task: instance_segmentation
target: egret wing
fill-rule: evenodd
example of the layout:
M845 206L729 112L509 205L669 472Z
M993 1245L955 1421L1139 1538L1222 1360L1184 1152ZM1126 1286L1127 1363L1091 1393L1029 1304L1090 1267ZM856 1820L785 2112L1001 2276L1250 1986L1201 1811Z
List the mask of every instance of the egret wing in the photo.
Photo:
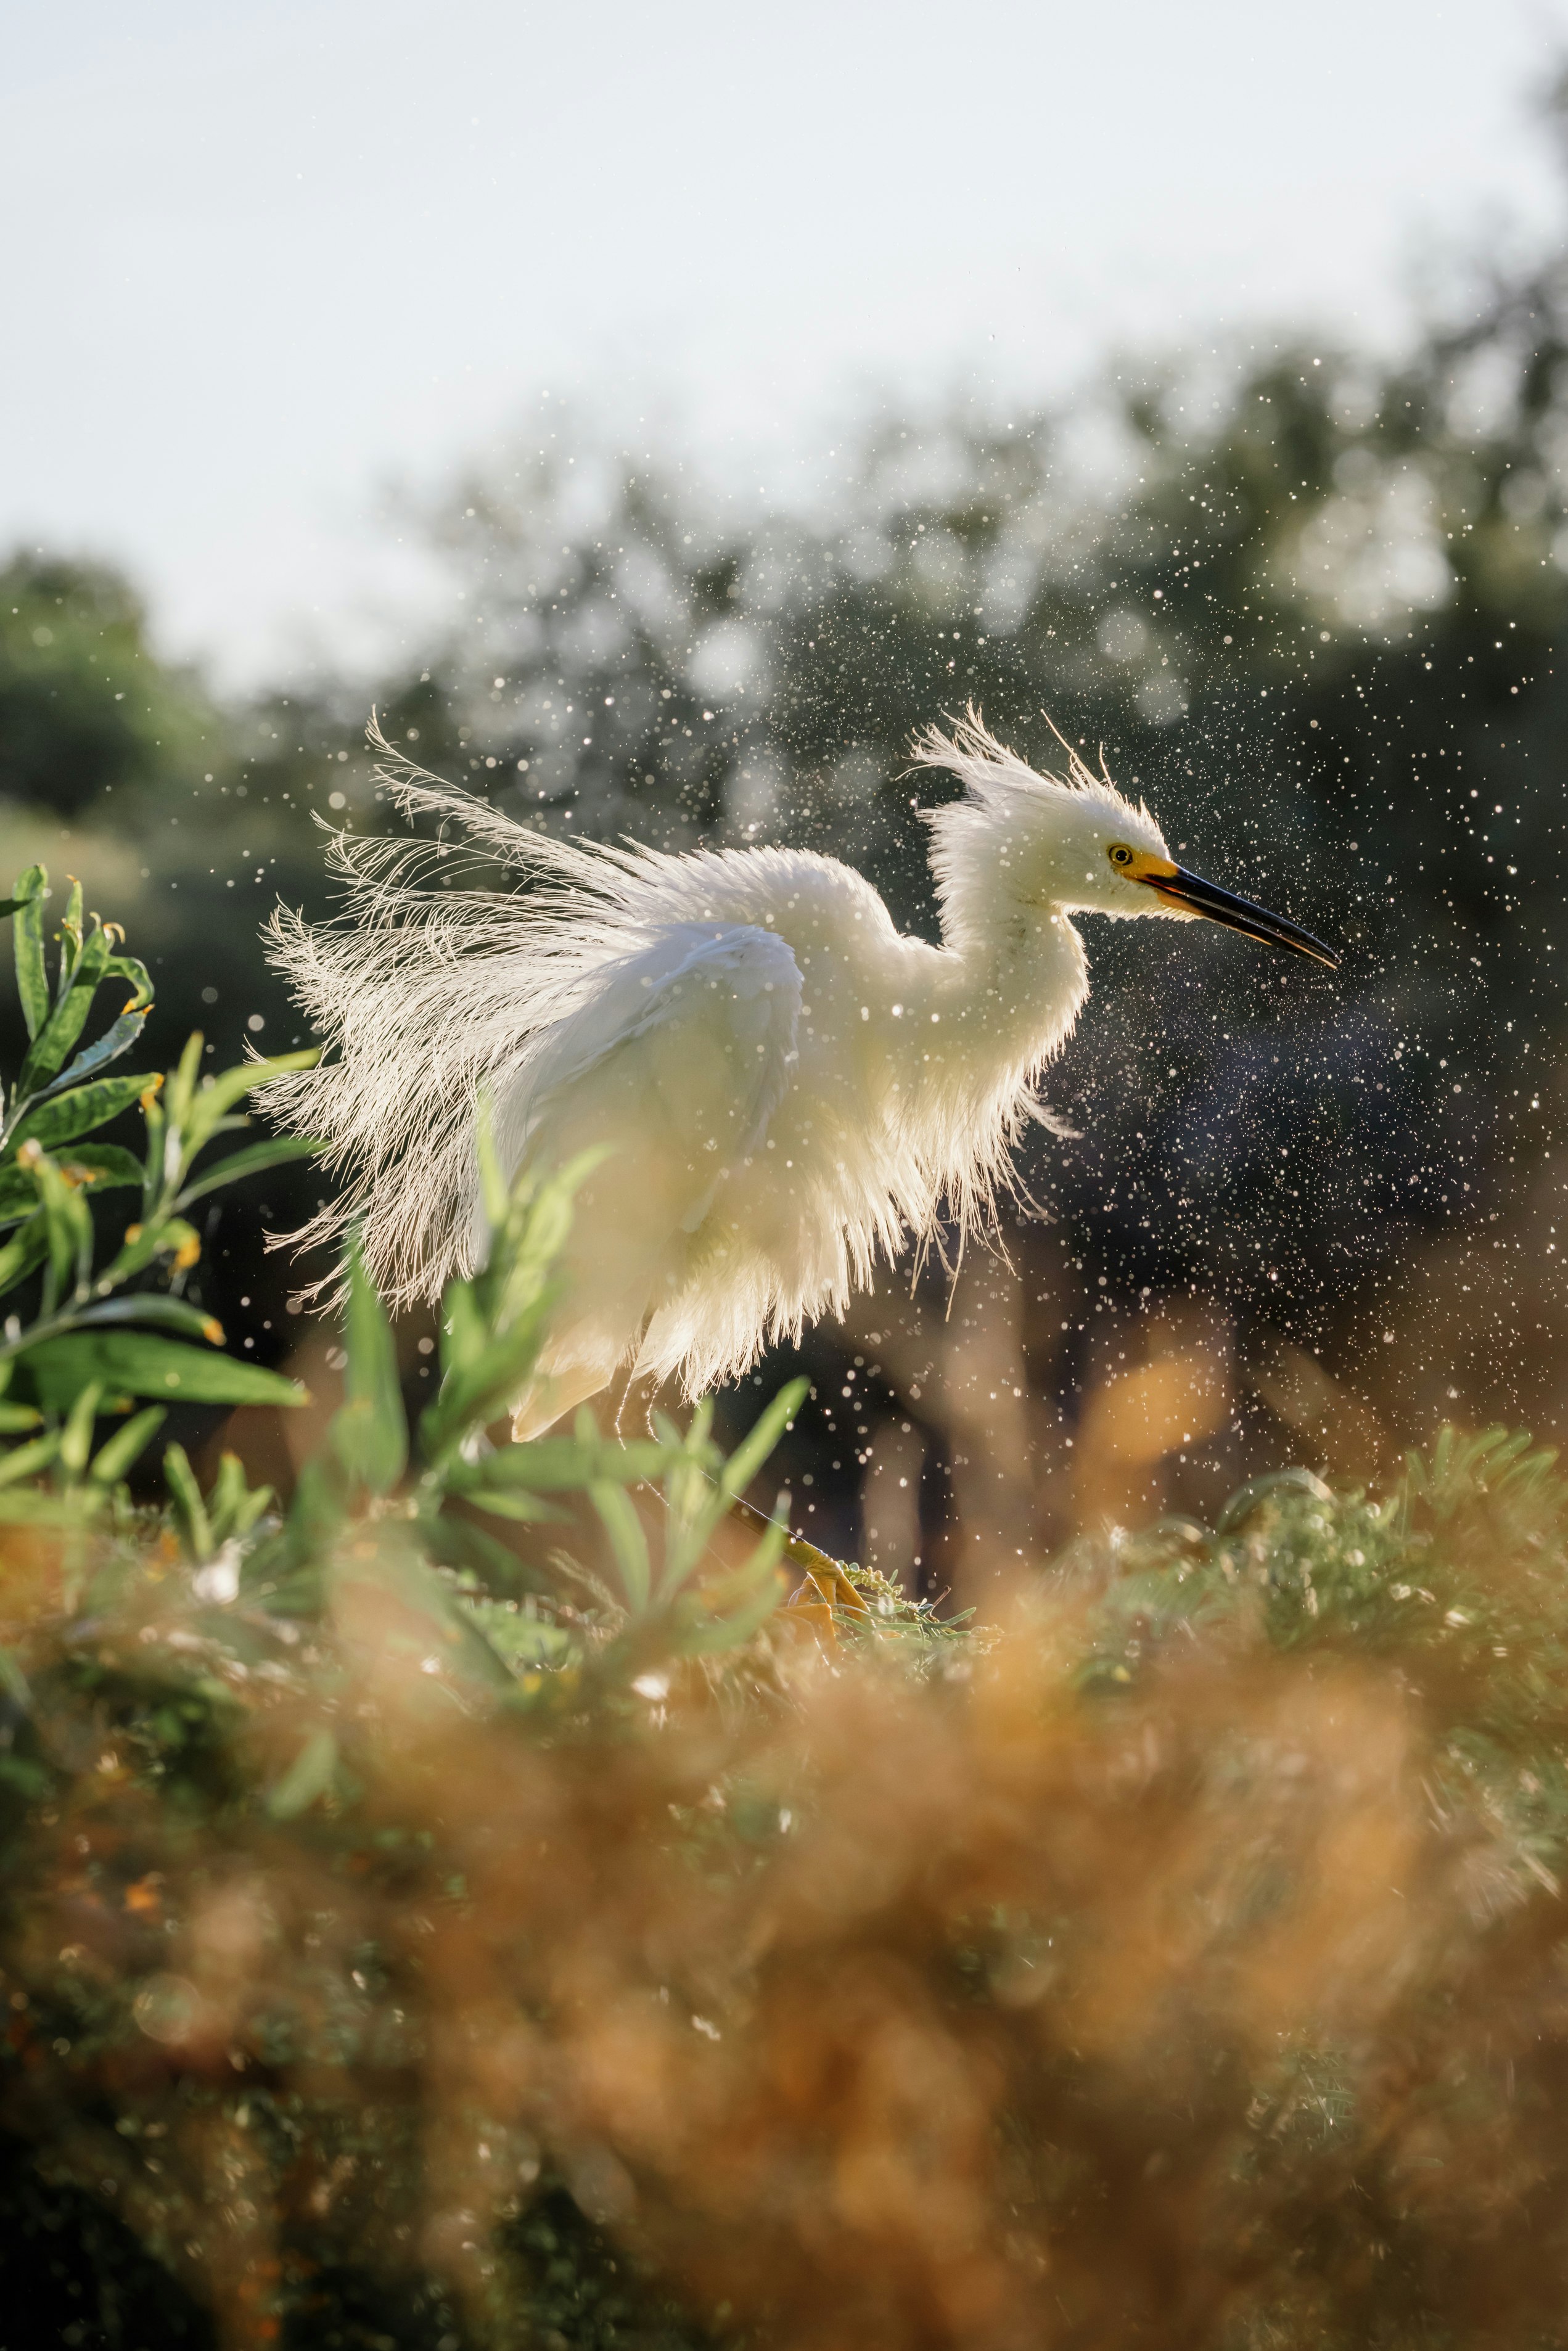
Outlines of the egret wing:
M550 1033L500 1109L500 1139L508 1157L544 1170L596 1147L608 1155L579 1194L573 1284L582 1303L613 1314L619 1302L639 1318L656 1301L662 1279L674 1270L670 1249L703 1225L728 1174L765 1145L768 1124L792 1080L802 989L800 970L788 944L758 926L681 925L663 928L640 950L606 967L591 998Z

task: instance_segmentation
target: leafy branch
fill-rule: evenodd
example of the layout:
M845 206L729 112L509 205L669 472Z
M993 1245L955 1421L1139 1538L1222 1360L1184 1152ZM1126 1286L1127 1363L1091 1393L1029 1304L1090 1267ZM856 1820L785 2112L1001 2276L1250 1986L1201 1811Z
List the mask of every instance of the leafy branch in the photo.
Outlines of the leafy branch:
M267 1139L194 1173L194 1162L218 1137L247 1125L238 1103L284 1071L311 1064L312 1051L253 1061L200 1081L201 1034L192 1036L172 1075L101 1074L139 1040L152 1002L145 966L122 953L120 927L83 911L81 884L73 881L50 969L45 911L51 894L45 868L34 865L18 879L0 914L12 918L16 986L30 1043L19 1072L0 1093L0 1301L38 1278L32 1313L8 1312L0 1339L0 1436L26 1435L26 1442L0 1452L0 1516L91 1515L113 1491L164 1418L168 1400L297 1405L305 1399L298 1384L221 1353L222 1326L182 1292L202 1247L185 1211L214 1187L311 1153L309 1139ZM97 1195L136 1188L141 1207L100 1267L92 1201ZM78 1050L100 987L120 979L131 990L108 1029ZM143 1114L144 1151L83 1141L135 1106ZM92 1436L101 1416L129 1414L140 1398L152 1402L93 1451ZM31 1482L48 1473L52 1494Z

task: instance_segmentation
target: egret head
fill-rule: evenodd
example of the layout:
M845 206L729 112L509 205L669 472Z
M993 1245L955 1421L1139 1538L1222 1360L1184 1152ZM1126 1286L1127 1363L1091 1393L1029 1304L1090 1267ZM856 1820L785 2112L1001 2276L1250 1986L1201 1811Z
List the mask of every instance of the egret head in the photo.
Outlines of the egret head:
M1298 925L1186 870L1175 860L1147 805L1128 800L1103 773L1095 774L1068 747L1065 778L1037 774L991 736L972 709L949 737L929 728L915 746L916 760L957 773L967 786L966 798L928 814L935 838L933 862L946 913L962 928L988 927L1021 904L1099 913L1119 919L1145 915L1213 920L1267 944L1291 949L1334 967L1338 960L1331 949Z

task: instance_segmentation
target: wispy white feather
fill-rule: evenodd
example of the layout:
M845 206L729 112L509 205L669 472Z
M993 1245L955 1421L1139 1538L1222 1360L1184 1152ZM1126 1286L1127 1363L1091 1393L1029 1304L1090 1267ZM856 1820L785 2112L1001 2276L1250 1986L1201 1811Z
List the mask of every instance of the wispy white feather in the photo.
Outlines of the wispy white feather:
M872 885L841 862L803 851L768 849L677 855L549 839L409 762L373 730L379 781L405 816L436 821L435 838L331 836L328 863L345 891L342 913L317 926L281 908L271 924L272 955L329 1053L319 1069L273 1083L265 1106L295 1131L324 1135L337 1196L290 1243L330 1242L358 1220L371 1272L394 1307L433 1297L483 1249L475 1164L476 1102L488 1097L507 1156L541 1166L595 1139L613 1154L582 1195L550 1370L581 1394L629 1360L694 1392L747 1367L766 1344L845 1304L883 1259L990 1224L1026 1121L1043 1116L1037 1081L1074 1021L1088 985L1083 950L1066 908L1154 912L1105 868L1103 843L1113 834L1163 853L1155 822L1070 754L1066 778L1038 776L994 739L971 710L949 737L926 729L914 757L958 775L966 796L929 815L945 943L900 936ZM512 873L510 892L474 887L476 862Z

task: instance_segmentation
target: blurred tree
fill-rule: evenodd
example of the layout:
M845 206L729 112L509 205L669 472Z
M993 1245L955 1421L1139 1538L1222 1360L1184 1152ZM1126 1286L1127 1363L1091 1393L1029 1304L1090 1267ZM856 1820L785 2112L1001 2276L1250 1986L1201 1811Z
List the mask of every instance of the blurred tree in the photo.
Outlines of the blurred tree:
M122 575L107 566L20 551L0 571L0 796L71 815L97 803L103 817L114 814L104 795L151 790L161 795L200 779L226 730L195 678L161 664L147 644L144 608Z

